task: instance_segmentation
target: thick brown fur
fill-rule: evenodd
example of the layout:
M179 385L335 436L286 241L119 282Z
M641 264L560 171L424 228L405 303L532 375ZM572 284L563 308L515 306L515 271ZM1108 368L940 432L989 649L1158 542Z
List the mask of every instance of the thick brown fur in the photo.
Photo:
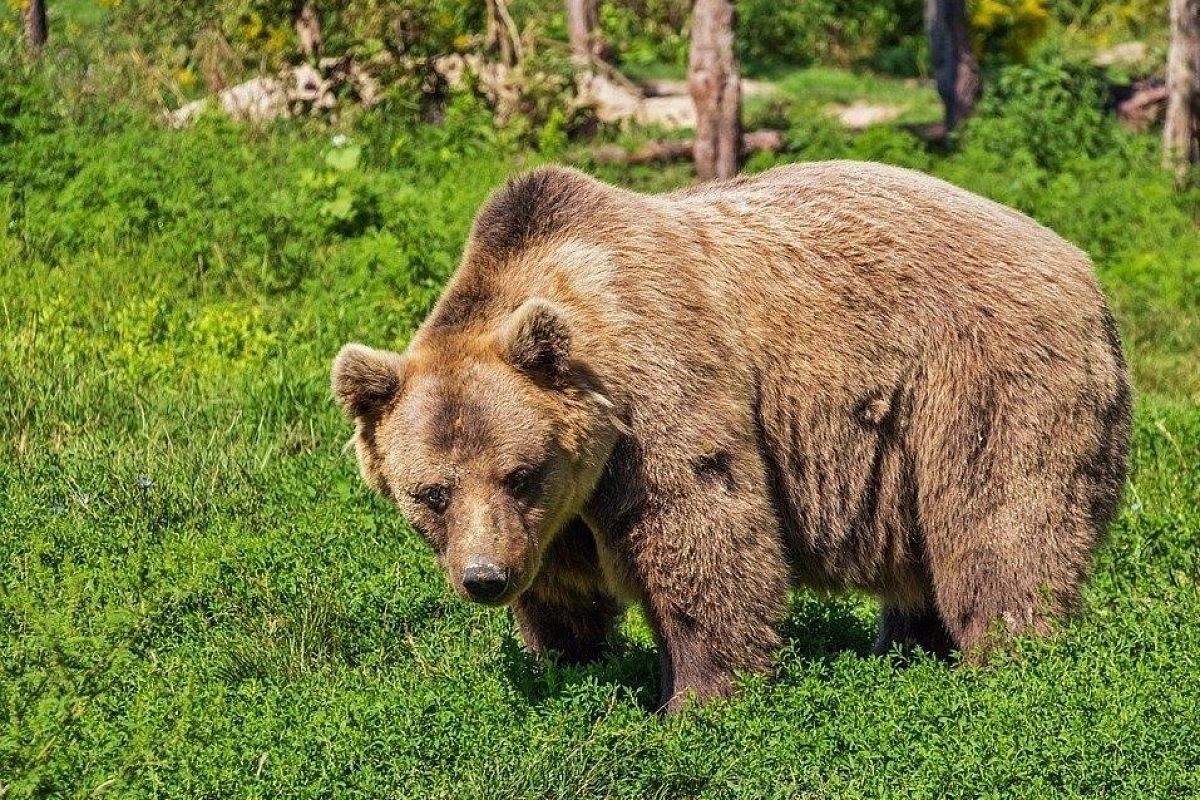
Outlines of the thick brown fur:
M878 648L913 645L979 659L997 638L1049 630L1053 618L1075 607L1092 554L1118 503L1125 475L1130 424L1130 389L1115 327L1085 254L1019 213L919 173L866 163L828 162L779 168L760 175L657 196L622 191L565 168L540 169L502 187L479 214L460 269L403 357L349 345L334 366L335 393L357 423L356 445L365 478L397 503L430 540L458 591L463 561L482 553L513 575L507 595L528 646L582 661L597 656L624 603L642 604L660 646L666 707L730 692L735 671L769 669L790 585L868 591L883 601ZM427 483L444 488L450 501L430 507Z

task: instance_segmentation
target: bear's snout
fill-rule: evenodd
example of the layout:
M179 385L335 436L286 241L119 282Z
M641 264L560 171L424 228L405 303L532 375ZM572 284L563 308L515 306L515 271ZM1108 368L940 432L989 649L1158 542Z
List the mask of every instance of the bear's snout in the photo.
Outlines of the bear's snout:
M485 559L474 559L464 567L462 581L463 588L472 601L487 604L494 603L504 596L510 585L511 570L500 567Z

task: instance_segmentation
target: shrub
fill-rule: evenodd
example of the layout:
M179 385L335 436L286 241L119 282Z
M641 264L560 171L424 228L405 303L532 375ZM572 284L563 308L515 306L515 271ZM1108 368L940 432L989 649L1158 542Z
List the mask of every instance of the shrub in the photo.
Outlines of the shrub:
M1153 0L1046 0L1045 4L1050 15L1060 27L1082 34L1084 39L1094 45L1105 46L1132 39L1143 39L1163 36L1166 27L1168 4Z
M151 59L175 69L203 75L215 49L227 48L243 71L262 71L299 58L291 21L293 6L292 0L209 0L189 3L182 0L122 0L111 5L111 26L125 47L135 47L149 54ZM456 51L456 41L465 33L482 30L482 3L464 3L451 0L391 0L365 3L338 0L314 3L321 20L325 53L370 56L386 50L398 55L421 58Z
M1104 112L1105 88L1100 70L1092 67L1052 58L1027 65L1014 65L1001 70L983 98L976 116L968 123L966 139L970 148L1012 158L1027 158L1039 170L1056 170L1072 159L1095 156L1118 145L1122 137L1116 125Z
M658 63L683 67L687 64L689 46L690 4L684 0L637 0L633 2L614 2L610 0L600 5L600 23L601 33L614 58L625 64L643 67Z
M909 56L923 49L922 5L914 0L889 0L879 3L857 3L846 0L815 0L811 2L782 3L771 0L742 0L738 5L737 49L739 57L753 67L800 66L816 63L844 66L874 66L915 75L916 58Z
M985 59L1019 63L1026 60L1034 46L1046 31L1049 16L1044 0L973 0L968 5L975 48Z

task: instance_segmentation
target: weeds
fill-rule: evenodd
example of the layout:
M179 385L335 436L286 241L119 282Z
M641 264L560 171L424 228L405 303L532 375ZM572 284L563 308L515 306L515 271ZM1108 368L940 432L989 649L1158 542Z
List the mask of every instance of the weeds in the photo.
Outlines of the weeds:
M1010 75L1015 96L988 105L949 155L931 153L905 131L882 127L851 137L797 98L782 108L792 152L753 162L755 170L792 158L869 157L921 168L1021 208L1090 251L1117 312L1139 391L1131 486L1085 595L1085 612L1049 641L1023 643L988 669L955 669L918 655L901 666L868 655L875 609L865 598L795 597L776 680L749 679L737 699L664 720L650 713L658 666L645 622L631 614L613 656L587 669L537 664L519 648L506 615L457 602L420 539L362 486L343 444L350 433L328 397L328 359L348 339L402 348L454 267L475 207L506 174L547 157L499 137L466 100L443 128L403 128L369 115L335 144L330 132L287 126L254 133L211 118L185 132L166 131L133 113L75 108L68 116L36 77L0 82L0 757L0 793L7 797L379 797L694 797L1193 796L1200 793L1200 738L1194 706L1200 694L1200 376L1199 237L1188 204L1158 171L1154 145L1084 111L1061 114L1055 127L1029 133L1030 93L1075 100L1072 74L1050 66ZM688 180L686 168L602 171L622 184L657 190Z

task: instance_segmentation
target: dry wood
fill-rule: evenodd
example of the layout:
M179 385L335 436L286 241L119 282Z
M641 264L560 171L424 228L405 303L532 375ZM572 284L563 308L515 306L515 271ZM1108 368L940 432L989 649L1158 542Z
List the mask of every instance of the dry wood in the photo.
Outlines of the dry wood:
M588 67L598 60L597 41L595 33L599 25L598 12L598 0L566 0L566 13L568 33L572 60L578 67Z
M487 48L499 52L501 63L507 67L515 66L522 58L520 35L515 23L508 10L506 0L486 0L486 26L485 43Z
M295 2L293 6L293 25L304 57L310 61L319 56L322 45L322 34L319 17L314 6L311 2Z
M735 9L732 0L696 0L693 10L688 79L689 90L696 108L696 137L694 143L694 155L697 177L701 180L732 177L738 172L741 138L741 86L733 45Z
M1159 79L1147 79L1128 86L1116 87L1112 90L1114 97L1114 108L1121 122L1134 130L1143 131L1148 130L1162 116L1168 97L1167 86Z
M1171 41L1168 62L1167 84L1168 98L1163 134L1164 165L1174 171L1178 179L1182 180L1191 165L1200 164L1200 0L1170 0Z
M631 153L619 145L609 145L595 148L591 152L591 159L597 163L607 164L638 165L657 162L688 159L694 155L695 139L678 140L660 141L649 142ZM739 155L744 156L757 152L778 152L783 149L783 137L779 130L763 129L747 133L743 136Z
M25 12L24 23L26 43L30 51L34 53L40 53L48 38L48 25L46 11L45 0L31 0Z

